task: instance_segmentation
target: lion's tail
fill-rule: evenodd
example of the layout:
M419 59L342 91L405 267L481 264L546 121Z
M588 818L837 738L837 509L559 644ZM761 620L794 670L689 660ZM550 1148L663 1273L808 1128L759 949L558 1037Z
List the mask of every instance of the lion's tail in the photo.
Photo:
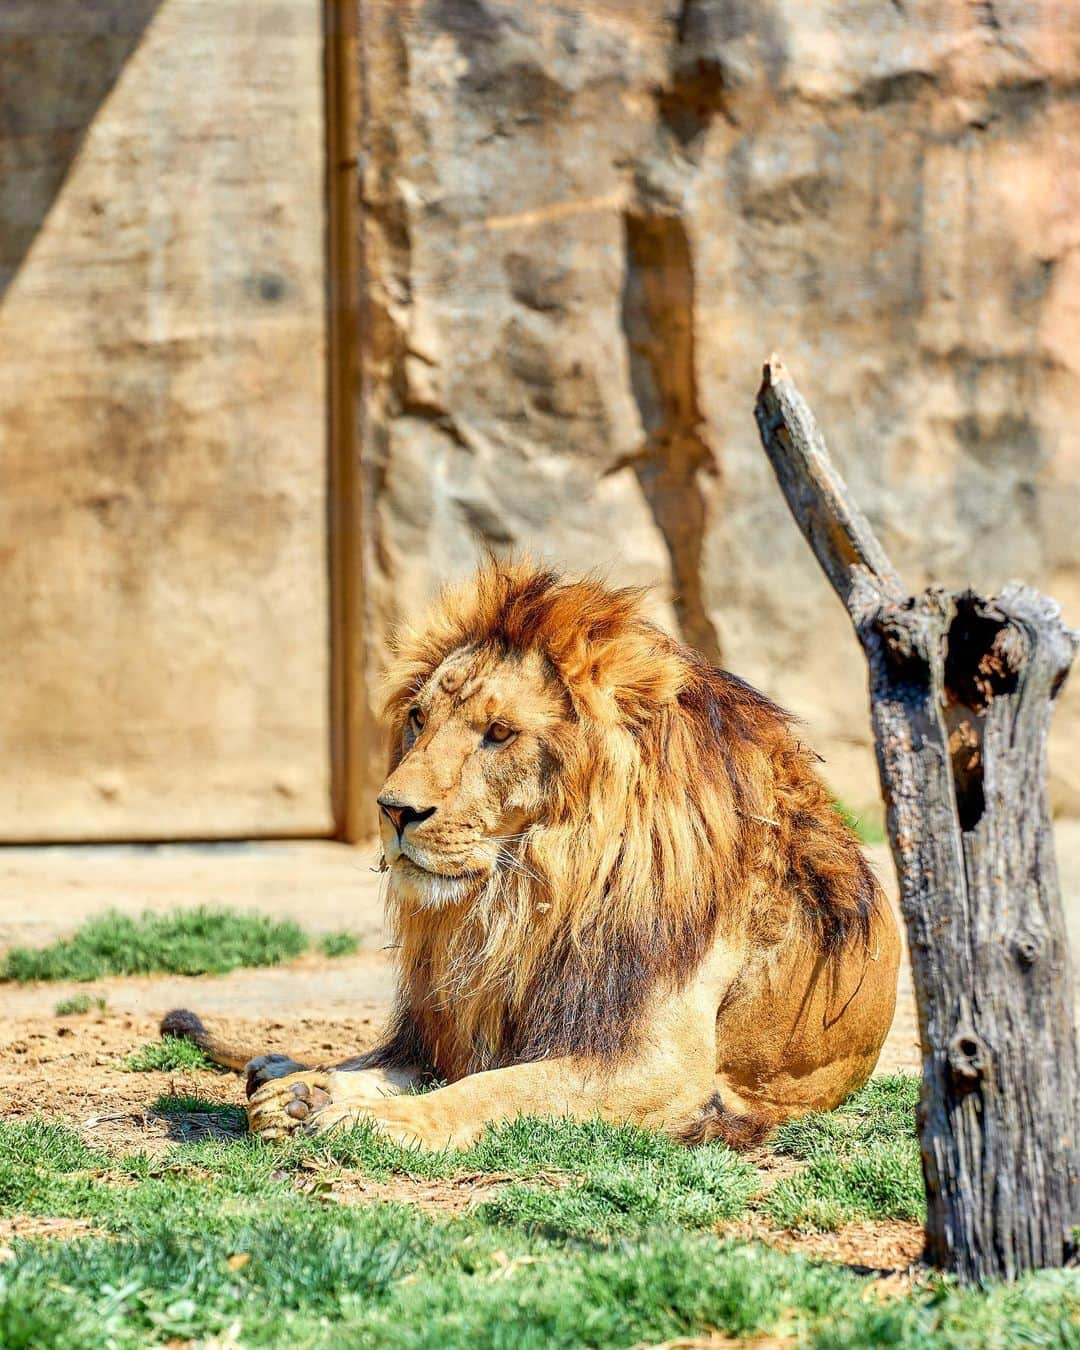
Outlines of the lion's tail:
M766 1116L755 1113L738 1113L726 1107L718 1093L714 1093L704 1105L699 1113L677 1133L678 1141L689 1147L694 1147L715 1141L723 1142L736 1151L742 1151L761 1143L772 1127L772 1122Z
M196 1013L185 1009L177 1009L167 1013L161 1021L159 1030L162 1037L169 1036L190 1041L198 1047L215 1064L239 1072L254 1058L255 1052L235 1045L210 1032Z

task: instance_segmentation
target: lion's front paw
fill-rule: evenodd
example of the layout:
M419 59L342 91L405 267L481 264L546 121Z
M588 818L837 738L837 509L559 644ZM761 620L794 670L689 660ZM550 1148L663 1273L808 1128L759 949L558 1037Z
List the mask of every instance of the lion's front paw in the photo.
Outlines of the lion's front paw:
M328 1107L333 1099L333 1075L330 1071L306 1070L267 1082L252 1095L248 1103L247 1110L250 1132L264 1139L271 1140L285 1136L308 1124L316 1114Z
M284 1110L291 1113L290 1126L311 1134L324 1134L364 1124L371 1126L377 1133L407 1148L443 1149L452 1143L453 1131L449 1126L431 1116L415 1098L389 1099L343 1093L323 1102L313 1103L307 1112L302 1111L309 1101L307 1096L285 1100ZM279 1123L271 1118L268 1122L269 1132L259 1131L267 1138L277 1137L281 1130Z
M312 1112L301 1127L306 1134L326 1134L331 1132L348 1130L361 1123L369 1122L378 1128L378 1123L373 1117L366 1103L353 1101L332 1101Z

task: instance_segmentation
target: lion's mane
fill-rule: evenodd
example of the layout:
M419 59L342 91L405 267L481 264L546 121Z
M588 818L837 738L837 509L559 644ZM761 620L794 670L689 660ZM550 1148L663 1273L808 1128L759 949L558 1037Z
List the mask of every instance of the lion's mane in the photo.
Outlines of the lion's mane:
M394 768L400 759L403 723L416 692L453 650L491 644L507 654L539 649L564 689L571 722L546 748L550 763L550 815L526 832L483 892L458 904L413 909L390 894L402 976L395 1030L388 1046L369 1062L418 1061L443 1078L564 1053L612 1060L626 1053L641 1033L650 994L660 983L675 988L691 976L720 931L763 951L784 942L812 943L824 957L868 936L876 883L783 711L749 686L670 638L644 617L640 590L610 589L595 579L572 581L530 565L487 564L470 583L445 592L424 624L398 634L386 701Z

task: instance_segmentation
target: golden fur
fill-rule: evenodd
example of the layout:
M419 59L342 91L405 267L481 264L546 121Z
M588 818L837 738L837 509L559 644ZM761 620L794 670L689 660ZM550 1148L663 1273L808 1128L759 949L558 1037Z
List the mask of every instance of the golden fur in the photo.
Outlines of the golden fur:
M400 966L398 1007L392 1031L379 1050L334 1069L305 1074L259 1061L252 1077L251 1127L271 1138L306 1120L314 1128L366 1117L398 1137L432 1144L469 1142L489 1121L522 1111L552 1110L656 1124L691 1143L718 1137L745 1146L773 1122L805 1109L833 1105L868 1076L891 1020L899 949L895 925L860 851L782 710L740 680L713 667L646 621L637 590L611 590L595 580L569 581L535 566L490 564L468 583L445 593L424 623L399 635L385 700L391 746L390 771L380 797L384 851ZM383 1096L424 1077L451 1085L421 1097Z

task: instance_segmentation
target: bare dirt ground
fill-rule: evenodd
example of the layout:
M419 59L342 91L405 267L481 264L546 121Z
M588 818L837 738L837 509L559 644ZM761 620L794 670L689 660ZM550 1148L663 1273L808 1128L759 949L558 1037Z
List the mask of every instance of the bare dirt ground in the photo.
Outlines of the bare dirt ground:
M168 1144L222 1131L213 1118L194 1128L187 1119L156 1115L152 1105L161 1095L193 1097L238 1106L244 1097L237 1075L203 1071L127 1072L122 1065L134 1049L157 1037L157 1018L143 1014L107 1011L74 1017L36 1016L0 1019L0 1117L8 1120L41 1114L63 1120L90 1144L121 1152L163 1152ZM374 1043L384 1010L371 1004L364 1014L332 1020L301 1016L283 1022L276 1018L215 1017L215 1025L236 1042L294 1054L315 1064L340 1058Z
M188 1095L238 1105L243 1095L235 1075L203 1073L128 1073L121 1066L128 1055L156 1036L159 1017L173 1006L195 1007L232 1040L258 1051L283 1051L310 1062L331 1062L372 1046L388 1013L393 993L392 952L383 926L380 878L372 869L374 850L326 843L58 848L10 848L0 852L0 951L13 944L40 944L72 931L86 918L111 907L128 913L216 903L297 920L312 932L353 931L363 944L357 956L335 960L309 955L287 966L206 978L146 977L98 981L92 991L107 998L106 1011L61 1018L53 1011L58 1001L87 988L76 984L0 985L0 1119L42 1114L61 1119L94 1145L117 1151L163 1151L176 1142L227 1129L214 1117L157 1115L152 1105L161 1095ZM798 1237L764 1233L753 1221L732 1227L732 1234L761 1237L905 1282L920 1249L921 1234L913 1224L856 1224L837 1234ZM340 1180L335 1197L344 1204L395 1197L444 1213L458 1213L502 1183L498 1177L444 1182ZM910 973L905 961L894 1023L878 1071L917 1071L920 1063ZM1073 951L1080 951L1080 821L1057 826L1058 858ZM868 850L891 896L896 890L888 849L881 845ZM763 1158L766 1185L776 1184L785 1160ZM0 1229L0 1247L16 1230L14 1222Z

